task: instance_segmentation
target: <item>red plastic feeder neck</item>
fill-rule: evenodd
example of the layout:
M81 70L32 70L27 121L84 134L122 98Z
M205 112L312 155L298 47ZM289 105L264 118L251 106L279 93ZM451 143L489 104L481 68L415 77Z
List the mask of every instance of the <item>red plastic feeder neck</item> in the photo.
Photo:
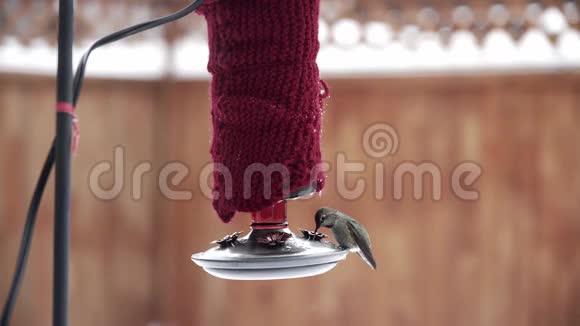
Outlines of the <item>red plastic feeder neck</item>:
M277 203L271 206L260 211L252 212L252 222L251 227L256 230L267 229L275 229L284 228L288 226L287 217L287 203L285 200Z

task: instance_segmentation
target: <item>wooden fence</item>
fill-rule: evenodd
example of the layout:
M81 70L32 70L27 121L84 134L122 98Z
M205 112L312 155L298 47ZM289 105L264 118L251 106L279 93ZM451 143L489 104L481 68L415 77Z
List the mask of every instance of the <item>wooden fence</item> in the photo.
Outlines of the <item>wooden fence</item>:
M328 80L332 91L324 118L323 142L324 156L331 166L323 196L290 203L290 227L313 227L313 212L320 206L332 206L354 215L370 229L379 270L372 272L353 255L325 276L295 280L263 282L236 282L213 279L190 261L190 254L207 249L210 241L230 232L248 229L249 217L242 213L229 225L220 224L200 186L199 175L209 161L210 124L207 82L172 81L152 82L88 80L79 105L81 133L80 148L74 159L72 220L71 321L73 325L165 325L401 325L447 326L452 325L527 326L580 325L580 75L558 73L537 75L421 77L382 79ZM54 82L46 78L0 75L0 298L3 302L13 270L28 201L54 132ZM29 265L15 312L14 325L48 325L51 319L53 191L51 182L40 211ZM90 173L107 161L113 163L116 149L124 154L123 187L113 200L102 200L89 186ZM424 162L442 176L440 187L427 176L422 199L414 199L412 178L403 178L402 199L394 200L397 170L403 164ZM370 155L363 141L365 131L381 122L388 123L397 134L398 151L376 158ZM172 162L181 162L189 168L188 178L170 189L192 192L192 200L178 201L167 199L157 181L163 167ZM468 189L478 191L478 200L465 200L453 189L452 175L463 162L473 162L483 173ZM341 177L339 160L364 163L366 171ZM360 199L345 199L346 190L354 189L358 179L367 185ZM144 167L143 162L151 162L151 171L144 174L142 187L135 185L134 170ZM113 172L102 176L100 186L103 190L115 185ZM376 182L376 169L383 171L382 182ZM433 190L440 191L440 199L433 199Z

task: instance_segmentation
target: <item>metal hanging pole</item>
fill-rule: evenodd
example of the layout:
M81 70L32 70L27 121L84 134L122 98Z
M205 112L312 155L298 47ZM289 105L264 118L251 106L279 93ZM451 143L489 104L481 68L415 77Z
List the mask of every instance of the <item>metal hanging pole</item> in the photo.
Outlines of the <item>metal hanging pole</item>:
M73 103L73 75L72 52L74 29L74 9L73 0L59 0L58 51L57 84L56 142L55 153L55 210L54 233L53 306L53 326L68 326L68 312L69 294L68 283L70 240L70 210L71 164L72 125Z

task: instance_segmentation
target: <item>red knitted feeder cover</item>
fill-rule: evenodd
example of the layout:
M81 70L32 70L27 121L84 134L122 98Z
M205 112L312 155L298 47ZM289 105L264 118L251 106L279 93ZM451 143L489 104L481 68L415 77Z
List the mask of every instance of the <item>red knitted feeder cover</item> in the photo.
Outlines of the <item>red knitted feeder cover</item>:
M321 161L320 138L323 94L317 65L315 61L319 47L318 38L318 24L319 0L220 0L207 2L199 10L207 19L210 54L208 70L212 75L211 90L213 135L211 153L215 166L213 177L214 185L214 207L223 222L229 222L237 211L253 212L267 207L284 198L290 193L313 184L317 192L323 188L324 176L316 169ZM268 181L268 169L287 172L274 172Z

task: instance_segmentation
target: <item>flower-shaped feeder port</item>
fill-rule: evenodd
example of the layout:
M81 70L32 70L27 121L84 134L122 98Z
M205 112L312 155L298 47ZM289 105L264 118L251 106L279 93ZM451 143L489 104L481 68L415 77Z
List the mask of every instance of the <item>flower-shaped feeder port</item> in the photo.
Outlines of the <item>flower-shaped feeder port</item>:
M291 233L281 232L273 232L264 235L257 238L257 242L268 246L277 246L285 244L286 240L287 240L293 235Z
M304 239L314 241L320 241L325 238L327 238L327 235L325 234L313 231L306 230L304 229L300 229L301 233L302 231L303 237Z
M210 274L220 278L236 280L265 280L295 278L319 275L332 269L348 255L348 250L341 249L332 243L324 241L320 241L325 235L307 231L313 234L308 238L295 236L287 226L286 209L286 201L282 201L268 208L252 214L251 232L242 238L238 238L239 233L235 233L215 242L220 245L206 251L192 255L192 260Z
M224 249L230 247L234 247L239 243L238 241L238 237L244 232L234 232L233 234L227 235L221 239L212 241L212 243L214 243L218 244L221 249Z

